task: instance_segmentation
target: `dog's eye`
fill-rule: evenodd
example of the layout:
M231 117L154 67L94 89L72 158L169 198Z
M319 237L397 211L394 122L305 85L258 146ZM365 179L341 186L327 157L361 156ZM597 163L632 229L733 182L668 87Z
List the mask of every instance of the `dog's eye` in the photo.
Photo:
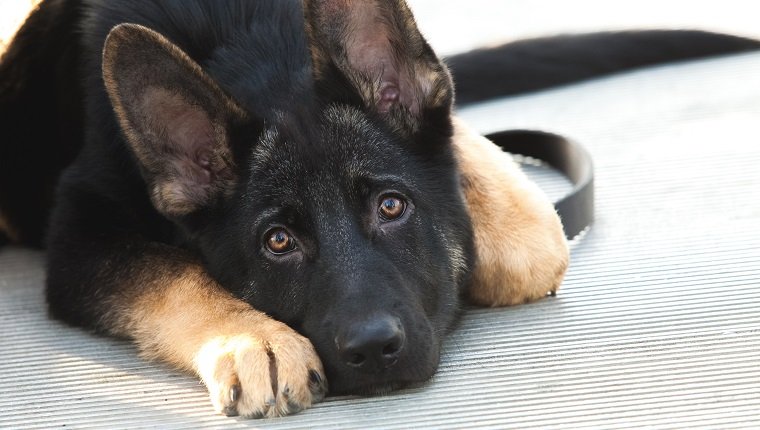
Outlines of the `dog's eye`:
M400 218L404 214L406 207L406 202L402 199L396 196L391 196L387 195L382 197L378 211L380 218L386 221L391 221Z
M291 235L283 228L274 228L267 233L266 242L267 249L272 253L276 255L285 254L294 250L295 248L295 241Z

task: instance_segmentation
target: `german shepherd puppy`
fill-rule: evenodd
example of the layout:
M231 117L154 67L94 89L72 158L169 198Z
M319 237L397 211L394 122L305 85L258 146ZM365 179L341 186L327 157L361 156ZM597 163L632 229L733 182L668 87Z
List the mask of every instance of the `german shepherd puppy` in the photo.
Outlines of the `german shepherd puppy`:
M456 319L463 292L475 303L492 306L521 303L558 289L569 260L560 222L550 203L505 154L452 117L453 90L450 74L419 33L403 0L314 0L162 1L45 0L22 28L0 66L0 103L5 139L0 148L11 163L0 168L0 183L22 183L0 193L6 234L20 243L39 244L51 187L56 184L55 201L47 234L48 258L47 298L51 315L69 323L133 340L143 355L198 374L206 385L215 409L228 415L275 416L296 412L321 399L329 386L332 393L377 393L428 379L436 371L443 337ZM32 126L27 116L32 111L50 120L50 127ZM44 158L43 173L27 169L29 158Z
M328 382L332 393L376 393L429 379L438 365L442 339L457 317L461 294L474 279L473 299L494 306L537 298L558 287L569 258L559 221L550 204L497 149L452 121L453 90L450 75L417 30L408 7L400 0L240 1L46 1L30 18L6 56L4 64L22 64L24 43L47 31L76 45L64 63L57 87L81 83L81 96L61 101L75 111L81 101L81 120L83 145L69 141L75 154L58 181L48 235L47 299L52 316L72 324L132 339L144 355L197 373L207 386L214 408L228 415L277 416L301 410L324 396ZM473 234L472 211L481 211L482 218ZM482 270L474 272L478 240ZM456 160L473 174L462 179Z

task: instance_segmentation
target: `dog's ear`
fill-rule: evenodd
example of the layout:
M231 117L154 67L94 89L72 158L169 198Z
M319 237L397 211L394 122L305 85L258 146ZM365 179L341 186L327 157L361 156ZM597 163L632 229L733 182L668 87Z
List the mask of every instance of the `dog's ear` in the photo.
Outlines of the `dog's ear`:
M235 167L229 140L229 131L232 124L245 118L245 114L190 57L160 34L139 25L122 24L111 30L105 43L103 54L103 75L105 86L122 130L139 163L148 185L154 206L167 217L179 217L196 211L231 192L236 180Z
M403 0L305 0L305 11L316 81L326 80L326 76L338 69L359 93L366 107L391 117L399 111L403 112L407 125L417 129L427 121L448 118L453 100L453 88L448 70L438 59L417 28L412 13Z

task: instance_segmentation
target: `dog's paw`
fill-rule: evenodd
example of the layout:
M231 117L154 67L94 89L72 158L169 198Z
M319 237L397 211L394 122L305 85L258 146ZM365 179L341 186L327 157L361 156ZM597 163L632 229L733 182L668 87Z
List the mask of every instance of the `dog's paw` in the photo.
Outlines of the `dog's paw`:
M254 418L283 416L301 411L322 399L328 389L321 363L310 341L283 324L270 320L253 328L251 332L220 336L204 344L196 357L197 370L208 389L212 404L217 411L228 416L240 416Z
M490 186L475 185L466 190L474 232L477 257L469 290L470 300L475 304L486 306L505 306L530 302L555 293L559 288L569 263L569 251L560 220L551 204L541 191L518 171L514 171L509 175L508 169L500 170L504 181ZM500 176L494 172L492 179Z
M521 241L501 240L494 236L476 239L478 258L469 292L470 299L473 303L484 306L506 306L530 302L556 293L561 284L568 266L569 256L567 247L563 238L558 238L538 228L532 228L522 232L525 239Z
M459 120L455 120L454 145L462 177L463 189L473 227L477 258L468 292L471 302L485 306L501 306L518 304L532 301L553 293L559 288L568 265L569 253L561 222L551 203L537 185L530 181L511 158L494 144L471 130Z

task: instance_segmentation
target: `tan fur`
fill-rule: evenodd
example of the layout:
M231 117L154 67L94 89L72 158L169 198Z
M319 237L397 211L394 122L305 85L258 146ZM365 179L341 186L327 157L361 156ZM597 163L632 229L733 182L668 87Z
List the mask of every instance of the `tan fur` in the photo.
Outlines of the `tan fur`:
M200 267L189 266L181 273L155 280L161 288L144 288L142 293L131 297L122 297L114 304L115 318L107 322L114 332L134 339L143 356L164 361L197 374L207 386L213 405L217 411L232 415L275 417L298 411L321 399L325 389L322 365L311 343L292 329L234 298L215 284ZM309 381L312 369L319 374L319 381Z
M18 234L15 229L11 226L9 221L5 218L0 211L0 232L6 235L8 239L12 242L18 242L19 240Z
M466 202L468 206L474 229L477 260L469 293L472 302L486 306L501 306L518 304L538 299L559 288L569 261L569 251L560 220L551 203L542 191L528 179L511 157L494 144L470 129L459 118L454 118L455 133L453 142L461 173Z

